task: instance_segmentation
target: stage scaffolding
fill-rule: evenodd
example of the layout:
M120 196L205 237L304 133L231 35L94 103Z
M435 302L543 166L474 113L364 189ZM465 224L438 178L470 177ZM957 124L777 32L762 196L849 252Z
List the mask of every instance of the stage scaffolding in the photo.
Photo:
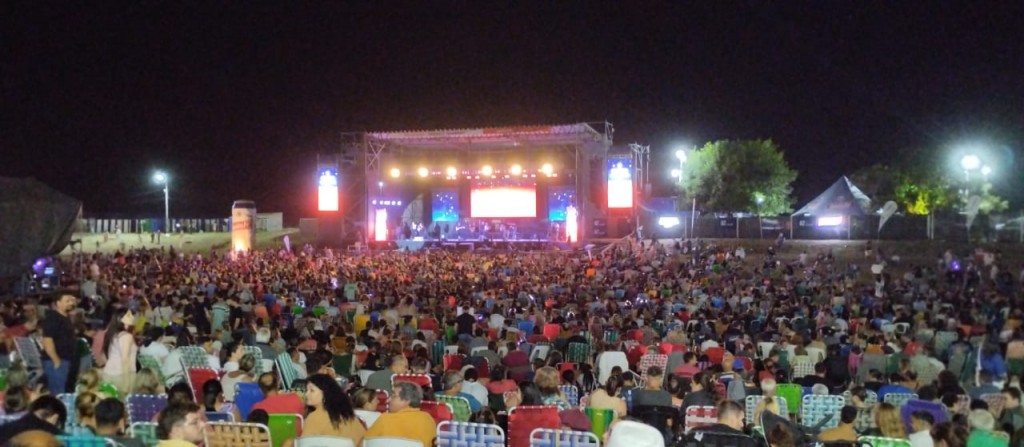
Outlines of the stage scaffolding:
M343 204L344 215L349 228L344 237L349 240L354 240L361 235L364 242L373 239L374 207L370 204L380 182L390 182L387 164L397 161L411 166L409 160L429 160L453 159L458 161L460 170L481 165L483 160L514 156L540 160L545 156L559 160L561 171L573 176L579 215L579 241L588 240L593 221L607 218L607 209L603 194L606 183L605 169L614 131L612 124L607 121L571 124L412 131L343 133L341 140L342 157L354 158L351 168L342 169L342 176L346 177Z

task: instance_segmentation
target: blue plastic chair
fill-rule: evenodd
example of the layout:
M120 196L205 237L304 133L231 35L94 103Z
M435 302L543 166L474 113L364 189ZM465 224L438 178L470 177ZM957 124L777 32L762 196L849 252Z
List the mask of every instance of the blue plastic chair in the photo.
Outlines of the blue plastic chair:
M236 383L236 390L235 403L238 407L240 416L243 420L247 418L252 409L255 404L263 400L264 396L257 383L251 382Z

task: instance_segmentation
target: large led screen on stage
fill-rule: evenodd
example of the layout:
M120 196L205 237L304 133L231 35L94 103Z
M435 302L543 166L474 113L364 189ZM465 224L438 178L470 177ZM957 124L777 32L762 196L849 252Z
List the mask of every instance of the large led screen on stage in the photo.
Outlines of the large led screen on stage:
M459 194L457 190L453 189L446 189L444 190L435 190L432 195L431 206L431 210L432 222L457 222L459 219Z
M474 186L471 191L471 218L510 218L525 217L532 218L536 217L537 198L535 185L521 185L519 186L496 186L492 187Z
M630 158L610 158L608 161L608 208L612 209L633 208L633 199L632 162Z
M571 187L552 187L548 193L548 219L551 221L566 221L567 216L566 211L569 206L575 204L575 188Z
M331 168L323 168L319 170L317 183L318 189L318 211L339 211L339 190L338 173L337 169Z

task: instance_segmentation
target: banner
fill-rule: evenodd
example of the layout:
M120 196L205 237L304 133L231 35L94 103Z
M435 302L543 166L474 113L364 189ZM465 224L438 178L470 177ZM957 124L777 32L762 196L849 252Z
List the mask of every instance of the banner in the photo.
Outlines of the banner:
M880 232L884 225L897 210L897 204L893 201L887 201L883 207L879 223L878 231Z

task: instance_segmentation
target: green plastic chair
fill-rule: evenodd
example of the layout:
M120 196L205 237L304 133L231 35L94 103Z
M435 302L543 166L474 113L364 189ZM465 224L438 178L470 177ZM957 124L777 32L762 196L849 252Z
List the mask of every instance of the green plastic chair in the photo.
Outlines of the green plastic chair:
M887 357L886 362L886 376L899 372L900 363L904 356L897 354L892 354Z
M322 307L318 306L316 306L317 307L314 307L312 313L313 311L314 316L318 318L325 314L326 313L326 309Z
M139 440L148 447L155 447L159 442L156 431L157 423L151 422L136 422L131 424L129 432L131 437Z
M568 362L581 364L584 363L588 363L590 345L583 343L569 343L567 355L565 361Z
M5 391L7 386L7 370L0 370L0 391Z
M120 395L119 392L115 386L109 383L104 382L99 385L99 391L113 398L120 399Z
M448 341L448 343L455 343L457 339L457 330L455 326L448 326L446 329L446 338Z
M296 305L291 308L292 314L297 316L302 315L304 310L303 307Z
M869 444L872 447L910 447L911 445L910 440L875 436L862 436L857 439L860 442Z
M1006 362L1007 372L1011 375L1024 375L1024 359L1008 359Z
M461 422L468 422L471 415L472 414L470 405L467 399L459 396L450 396L439 394L435 396L438 401L449 404L452 408L455 420Z
M802 400L803 389L800 385L788 383L777 385L776 394L780 397L784 398L788 405L787 412L792 415L799 414Z
M351 378L351 373L353 361L353 354L345 354L343 355L337 355L333 357L333 367L336 373L340 376L347 378Z
M273 447L280 447L284 444L286 440L298 438L300 432L300 428L303 424L303 419L301 415L293 414L269 414L268 426L270 433Z
M603 435L614 419L614 413L611 409L587 407L585 410L586 415L592 424L591 432L600 439L603 439Z

